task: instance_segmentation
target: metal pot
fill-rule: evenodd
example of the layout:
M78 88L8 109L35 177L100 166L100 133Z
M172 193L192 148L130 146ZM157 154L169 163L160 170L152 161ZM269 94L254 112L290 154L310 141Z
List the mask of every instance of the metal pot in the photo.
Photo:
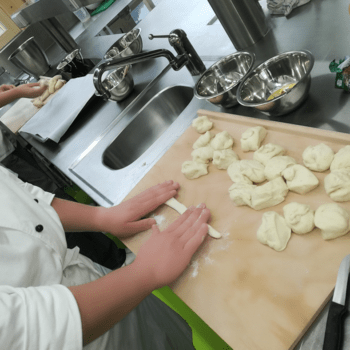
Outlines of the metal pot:
M19 68L38 79L40 75L44 75L50 68L49 64L48 59L45 53L34 40L34 37L31 37L18 47L8 58L9 62L10 61Z

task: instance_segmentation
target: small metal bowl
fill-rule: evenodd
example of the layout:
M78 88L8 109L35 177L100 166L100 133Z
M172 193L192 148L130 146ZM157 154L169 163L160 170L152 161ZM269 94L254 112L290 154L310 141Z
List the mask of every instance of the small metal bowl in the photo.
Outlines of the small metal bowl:
M130 95L134 87L134 81L132 76L128 68L129 66L125 67L122 67L110 72L102 82L103 88L107 90L111 95L109 99L111 101L121 101ZM128 69L127 73L126 73L124 77L124 74L125 69Z
M264 62L247 75L239 87L237 93L237 99L240 104L244 106L254 108L266 115L274 117L286 114L296 109L307 97L311 83L311 77L310 73L314 64L314 58L310 51L302 50L300 51L291 51L280 54Z
M205 99L214 104L226 108L232 107L238 104L236 96L237 89L240 83L246 75L252 68L255 61L255 57L252 53L246 52L236 52L238 53L231 54L223 58L214 64L204 72L196 84L194 94L199 99Z
M103 58L106 60L109 60L117 58L130 56L142 52L143 44L141 34L141 28L135 28L117 40L107 51Z

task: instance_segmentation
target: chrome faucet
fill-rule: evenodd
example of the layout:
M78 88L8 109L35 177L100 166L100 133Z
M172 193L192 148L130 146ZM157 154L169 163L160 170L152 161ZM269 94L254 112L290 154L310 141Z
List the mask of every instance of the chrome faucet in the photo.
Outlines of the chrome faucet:
M101 79L104 72L110 70L138 63L149 59L161 57L167 58L172 68L177 71L186 66L192 76L201 75L206 69L206 68L203 62L189 41L185 32L181 29L177 29L172 31L169 35L161 35L159 36L149 35L149 39L151 40L155 38L168 38L170 43L174 48L178 55L175 57L173 53L165 49L160 49L141 53L130 56L110 60L101 64L94 70L93 81L97 94L101 96L106 100L110 98L110 92L103 87Z

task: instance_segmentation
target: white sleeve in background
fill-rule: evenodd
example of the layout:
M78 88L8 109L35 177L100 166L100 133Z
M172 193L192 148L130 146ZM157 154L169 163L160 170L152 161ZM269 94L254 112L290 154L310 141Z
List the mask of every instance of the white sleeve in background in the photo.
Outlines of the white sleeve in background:
M83 346L82 343L82 331L81 320L78 306L74 297L67 287L60 285L54 285L50 286L46 286L22 288L16 288L9 286L0 286L0 343L2 349L21 350L81 350Z

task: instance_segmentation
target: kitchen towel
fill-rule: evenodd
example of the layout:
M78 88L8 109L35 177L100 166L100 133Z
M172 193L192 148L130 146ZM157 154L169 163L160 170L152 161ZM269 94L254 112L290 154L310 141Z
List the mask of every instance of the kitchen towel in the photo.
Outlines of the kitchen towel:
M67 130L79 114L80 112L95 92L95 88L93 82L92 75L90 74L84 77L69 80L56 94L53 98L36 113L18 132L30 134L39 141L43 143L50 139L57 143Z
M285 16L289 15L292 11L295 8L303 5L311 1L309 0L267 0L267 6L269 10L270 10L272 14L281 14Z

